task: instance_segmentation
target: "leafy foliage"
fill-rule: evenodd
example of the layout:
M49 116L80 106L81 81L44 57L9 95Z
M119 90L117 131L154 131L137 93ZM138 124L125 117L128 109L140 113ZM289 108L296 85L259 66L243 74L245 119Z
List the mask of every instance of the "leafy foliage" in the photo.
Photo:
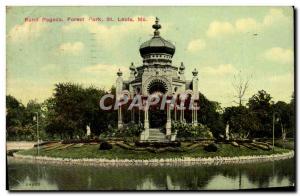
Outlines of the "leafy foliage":
M224 123L228 123L230 127L230 132L239 138L272 138L273 120L273 116L274 118L275 137L280 138L286 131L289 137L293 137L294 132L295 128L294 124L295 120L294 118L295 114L294 107L294 96L290 104L280 101L274 104L274 103L270 94L263 90L259 91L250 98L247 104L248 107L242 106L233 107L229 107L225 108L223 115L223 119Z
M36 115L39 114L39 136L43 139L72 139L85 138L87 125L91 127L92 137L101 135L101 137L137 138L143 130L143 124L127 123L120 132L116 129L117 121L117 111L102 111L99 106L99 101L107 92L92 86L85 88L78 84L66 83L60 83L55 85L55 91L52 97L46 100L42 103L32 100L25 106L19 101L11 95L6 96L6 128L8 140L37 140L37 126ZM295 95L293 94L290 103L286 103L281 101L274 103L270 94L263 90L259 91L250 98L246 106L233 106L222 109L219 103L209 100L202 94L200 94L198 117L199 126L192 126L188 124L177 123L173 121L172 130L177 132L177 137L182 138L210 138L217 137L225 132L225 124L229 124L231 134L238 138L272 138L273 117L275 117L274 125L276 138L285 136L290 137L294 137L295 129ZM130 114L124 112L124 119L125 123L130 121ZM191 119L191 112L186 111L185 114L186 119ZM109 92L115 93L114 86Z
M224 122L223 122L221 113L222 109L219 103L217 102L211 101L207 99L204 95L200 93L199 96L199 103L200 109L197 116L198 120L199 123L207 126L216 138L218 135L218 134L223 132L225 128Z
M209 128L207 126L199 124L200 125L194 126L190 124L182 123L178 122L174 122L173 124L172 122L172 130L177 131L177 137L182 138L191 138L191 137L195 138L195 137L199 138L208 139L212 139L213 137L213 135Z

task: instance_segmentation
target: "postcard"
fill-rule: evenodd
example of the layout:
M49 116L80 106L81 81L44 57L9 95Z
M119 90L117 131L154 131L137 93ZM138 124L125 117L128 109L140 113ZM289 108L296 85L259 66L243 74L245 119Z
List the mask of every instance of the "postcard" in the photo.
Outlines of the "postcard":
M296 132L295 113L294 7L210 6L145 6L141 7L111 6L6 6L6 118L7 190L12 191L165 191L183 190L188 191L229 191L273 190L295 191L295 136Z

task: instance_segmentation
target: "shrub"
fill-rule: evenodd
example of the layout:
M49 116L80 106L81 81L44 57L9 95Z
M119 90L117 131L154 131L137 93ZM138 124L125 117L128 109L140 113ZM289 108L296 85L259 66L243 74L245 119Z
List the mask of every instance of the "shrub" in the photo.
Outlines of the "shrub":
M20 150L17 149L11 149L13 150L8 150L7 153L8 156L14 156L12 155Z
M93 143L91 142L96 143L100 142L102 141L98 138L94 138L88 139L81 138L83 139L73 139L63 140L62 143L63 144L79 143Z
M112 149L112 144L109 143L105 141L106 142L102 142L100 145L99 150L108 150Z
M143 130L143 126L142 124L130 123L125 125L124 124L123 130L122 128L121 132L124 136L131 137L138 137Z
M150 147L159 148L172 147L177 148L175 147L180 147L181 145L182 144L178 141L168 142L143 142L137 141L136 143L135 141L135 146L140 147Z
M189 124L177 122L173 122L175 123L172 123L172 130L178 131L177 132L177 137L180 138L196 138L194 137L205 139L213 139L213 135L209 128L207 126L200 124L196 126Z
M215 152L219 149L218 148L217 144L213 143L210 144L204 147L204 150L208 152Z

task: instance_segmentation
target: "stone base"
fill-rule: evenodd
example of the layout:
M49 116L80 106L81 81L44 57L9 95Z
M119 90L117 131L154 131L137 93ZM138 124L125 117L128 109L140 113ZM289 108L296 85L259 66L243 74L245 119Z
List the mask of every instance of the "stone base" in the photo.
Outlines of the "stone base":
M172 133L171 136L170 140L173 141L177 140L176 139L177 133Z
M148 140L149 136L149 129L150 128L146 129L140 134L140 140L143 141Z
M123 123L122 122L118 122L118 130L122 129L123 127Z

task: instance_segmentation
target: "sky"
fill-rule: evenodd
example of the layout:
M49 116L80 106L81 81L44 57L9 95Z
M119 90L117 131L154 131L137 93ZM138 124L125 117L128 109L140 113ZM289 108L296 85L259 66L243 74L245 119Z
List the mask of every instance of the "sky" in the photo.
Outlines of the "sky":
M199 91L205 95L208 99L219 102L224 107L235 105L235 90L233 86L235 76L249 79L249 87L245 95L245 100L262 89L270 93L274 101L282 101L289 102L294 89L294 66L293 13L292 7L7 7L6 14L6 60L7 94L12 95L25 104L30 100L36 100L41 102L52 96L55 84L61 82L72 82L81 84L87 87L91 85L101 88L108 89L115 84L118 68L124 73L124 80L129 76L129 67L132 61L136 66L142 65L142 59L139 53L139 46L153 36L152 24L157 16L160 20L162 27L160 35L175 44L176 49L173 59L173 65L179 66L182 61L186 67L185 74L187 79L191 79L195 67L199 72ZM100 18L105 19L110 16L115 21L93 21L88 19ZM117 21L119 19L128 17L134 18L134 22ZM60 18L64 21L49 22L51 18ZM38 18L38 21L25 22L25 18L30 19ZM138 17L144 17L146 21L140 22L136 21ZM84 21L73 21L77 18L84 18Z

